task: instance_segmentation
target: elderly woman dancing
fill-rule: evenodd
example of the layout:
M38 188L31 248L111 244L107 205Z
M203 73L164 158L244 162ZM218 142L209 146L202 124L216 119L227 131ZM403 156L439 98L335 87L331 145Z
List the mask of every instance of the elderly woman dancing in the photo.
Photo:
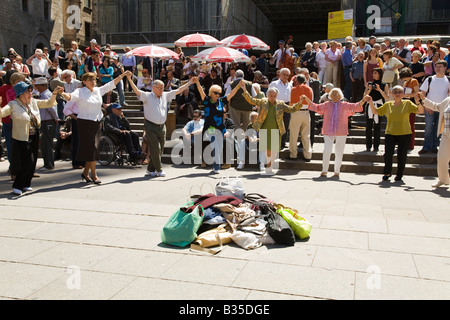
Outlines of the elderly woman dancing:
M397 173L394 181L401 181L406 164L408 148L410 144L412 131L411 126L409 121L411 113L423 113L424 111L423 106L417 106L409 100L404 100L405 94L402 86L394 86L392 89L392 94L395 100L384 103L381 107L376 108L371 98L368 101L373 114L382 116L386 116L387 120L385 135L385 153L384 157L385 163L383 181L388 181L391 176L393 158L396 144L398 147L397 156L398 160Z
M64 88L58 87L55 89L50 99L46 100L37 100L32 97L32 85L22 81L14 86L14 91L16 95L16 99L12 101L0 111L0 119L10 115L14 124L12 132L12 140L11 147L14 165L16 174L13 185L13 193L20 196L23 192L32 191L31 184L35 169L39 146L39 132L41 121L39 109L51 108L56 105L56 95L63 92Z
M103 116L102 109L102 96L113 89L130 71L122 74L107 84L101 87L96 87L96 79L97 75L94 73L87 73L83 75L82 80L83 87L76 90L69 94L63 93L64 98L68 101L72 101L78 104L79 112L77 117L77 121L79 132L79 145L77 155L77 160L86 162L81 178L88 183L93 182L96 184L101 184L101 180L97 176L95 163L98 159L98 145L100 138L100 122ZM90 170L92 179L88 177Z
M309 106L309 110L317 112L319 114L324 116L322 131L324 138L323 163L321 176L326 177L328 172L330 160L334 142L336 142L334 172L334 177L339 178L342 161L347 137L348 135L348 118L358 112L362 112L364 103L370 99L367 95L364 99L357 103L350 103L342 101L343 97L343 93L340 89L336 88L330 91L329 96L331 100L321 104L315 104L307 97L303 95L300 100L305 101Z
M281 137L286 131L283 120L284 113L291 113L299 110L303 107L301 101L293 106L290 106L283 102L277 99L279 92L277 88L269 88L267 92L268 98L258 99L252 98L246 89L242 82L240 87L244 90L243 97L251 104L258 106L260 111L257 119L253 126L256 131L265 131L266 134L260 134L260 142L259 146L261 151L266 151L267 167L264 173L268 175L274 175L273 165L278 156L281 144Z

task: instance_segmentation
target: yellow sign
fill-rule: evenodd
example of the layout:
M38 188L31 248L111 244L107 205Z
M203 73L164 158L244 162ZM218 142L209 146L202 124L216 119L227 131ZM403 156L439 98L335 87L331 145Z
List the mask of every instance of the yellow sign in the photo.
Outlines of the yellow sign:
M328 39L337 39L344 38L348 36L353 36L353 9L348 10L332 12L329 12L328 17Z

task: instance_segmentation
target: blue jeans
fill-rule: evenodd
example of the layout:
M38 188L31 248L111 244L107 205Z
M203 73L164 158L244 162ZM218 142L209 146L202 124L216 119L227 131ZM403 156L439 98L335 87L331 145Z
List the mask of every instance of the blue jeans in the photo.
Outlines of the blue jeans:
M436 150L439 145L439 139L437 135L438 131L439 113L440 112L434 112L433 114L429 114L425 112L425 128L423 149L428 152L431 151Z

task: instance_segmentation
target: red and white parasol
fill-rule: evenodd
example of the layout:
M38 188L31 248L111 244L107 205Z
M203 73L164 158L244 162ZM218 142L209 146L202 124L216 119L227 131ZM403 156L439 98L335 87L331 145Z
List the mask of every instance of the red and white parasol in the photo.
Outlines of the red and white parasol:
M150 45L148 46L144 46L136 48L128 52L126 55L132 55L142 57L147 57L151 58L152 78L153 80L154 78L153 61L154 58L165 59L179 59L179 55L175 52L171 50L164 47Z
M238 49L257 50L261 50L265 51L270 50L270 46L269 46L261 40L253 36L243 34L241 35L236 35L228 37L219 42L217 46L223 46Z
M205 34L195 33L197 34L193 34L187 35L181 38L174 43L176 46L185 47L215 47L219 41L215 38L209 35Z
M157 58L164 59L179 59L179 55L175 52L171 50L164 47L150 45L148 46L144 46L136 48L128 52L127 54L143 57Z
M225 47L215 47L217 48L212 48L204 50L199 53L191 58L192 61L197 61L218 62L249 62L251 59L244 54L234 49Z

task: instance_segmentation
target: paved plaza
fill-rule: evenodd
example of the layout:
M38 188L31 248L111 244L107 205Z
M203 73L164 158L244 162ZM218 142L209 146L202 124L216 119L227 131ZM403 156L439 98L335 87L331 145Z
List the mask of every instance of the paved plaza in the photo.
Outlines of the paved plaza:
M0 299L192 299L197 300L220 299L248 300L325 299L450 299L450 189L433 190L431 186L437 178L405 176L403 182L381 182L381 175L341 173L341 178L319 178L319 172L283 170L273 177L260 176L256 170L239 172L232 169L223 171L221 175L212 176L206 168L165 165L166 178L144 178L145 167L97 167L103 184L99 186L82 184L79 170L72 170L71 163L58 161L55 171L43 173L31 183L34 190L19 197L12 195L11 183L6 174L8 162L0 163ZM235 175L239 173L243 179L246 192L258 192L280 203L297 209L314 226L309 240L296 242L294 248L274 245L247 251L233 244L227 246L216 256L195 253L186 248L175 248L160 243L160 231L170 215L188 199L191 188L197 192L201 184L208 193L222 175ZM38 169L43 164L39 158Z

